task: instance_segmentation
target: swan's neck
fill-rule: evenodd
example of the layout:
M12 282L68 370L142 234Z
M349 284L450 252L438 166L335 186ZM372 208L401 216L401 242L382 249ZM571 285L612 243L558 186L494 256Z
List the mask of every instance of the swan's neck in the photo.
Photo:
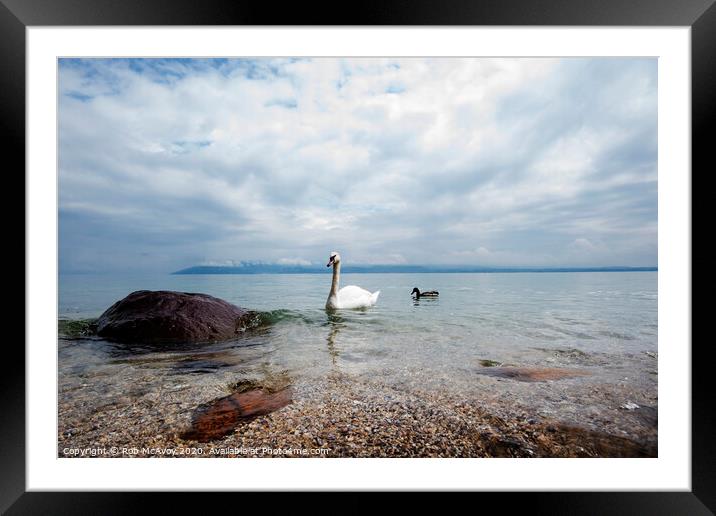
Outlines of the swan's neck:
M340 275L340 262L333 264L333 270L331 290L330 289L329 297L333 297L337 295L339 285Z

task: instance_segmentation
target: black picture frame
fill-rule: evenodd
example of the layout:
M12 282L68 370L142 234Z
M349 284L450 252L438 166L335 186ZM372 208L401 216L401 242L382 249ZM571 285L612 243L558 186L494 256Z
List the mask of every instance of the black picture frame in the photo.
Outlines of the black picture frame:
M280 8L267 2L164 0L0 0L0 120L5 148L4 159L15 164L13 170L25 168L25 30L28 26L191 25L461 25L691 26L692 60L692 169L702 173L715 170L711 140L716 118L716 6L713 0L602 0L598 2L586 0L445 0L439 3L422 0L408 2L377 0L352 4L348 10L340 3L283 3ZM691 492L485 493L481 496L527 502L531 512L586 514L711 514L716 510L716 441L713 437L714 410L708 381L710 362L707 358L709 340L704 340L692 347L692 488ZM148 498L162 497L163 511L187 509L189 496L185 494L44 492L25 492L26 463L25 415L25 355L21 348L6 343L6 367L2 375L3 423L0 427L0 469L0 511L10 514L123 514L147 506ZM226 495L213 493L213 504L221 504ZM668 343L683 346L692 343Z

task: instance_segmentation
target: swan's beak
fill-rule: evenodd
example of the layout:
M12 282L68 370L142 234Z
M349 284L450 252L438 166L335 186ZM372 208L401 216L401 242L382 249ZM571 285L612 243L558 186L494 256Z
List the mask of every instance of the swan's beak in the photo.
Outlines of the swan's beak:
M334 259L332 256L329 260L329 261L326 266L329 267L331 266L334 261Z

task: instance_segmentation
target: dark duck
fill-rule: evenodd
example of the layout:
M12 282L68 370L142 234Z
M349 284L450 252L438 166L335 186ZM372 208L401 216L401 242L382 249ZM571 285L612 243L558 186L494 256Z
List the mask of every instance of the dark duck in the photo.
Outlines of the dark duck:
M410 295L415 294L416 299L418 299L422 297L436 297L440 294L439 293L438 291L430 291L420 292L420 291L416 286L412 291Z

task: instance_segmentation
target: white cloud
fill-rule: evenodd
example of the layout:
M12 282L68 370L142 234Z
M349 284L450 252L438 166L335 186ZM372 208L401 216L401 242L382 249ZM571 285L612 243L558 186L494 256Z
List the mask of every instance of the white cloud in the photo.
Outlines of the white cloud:
M596 246L589 240L585 238L577 238L572 242L571 247L577 250L582 251L591 251L595 250Z
M312 264L311 261L300 258L281 258L276 261L277 264L282 265L289 265L308 266Z

